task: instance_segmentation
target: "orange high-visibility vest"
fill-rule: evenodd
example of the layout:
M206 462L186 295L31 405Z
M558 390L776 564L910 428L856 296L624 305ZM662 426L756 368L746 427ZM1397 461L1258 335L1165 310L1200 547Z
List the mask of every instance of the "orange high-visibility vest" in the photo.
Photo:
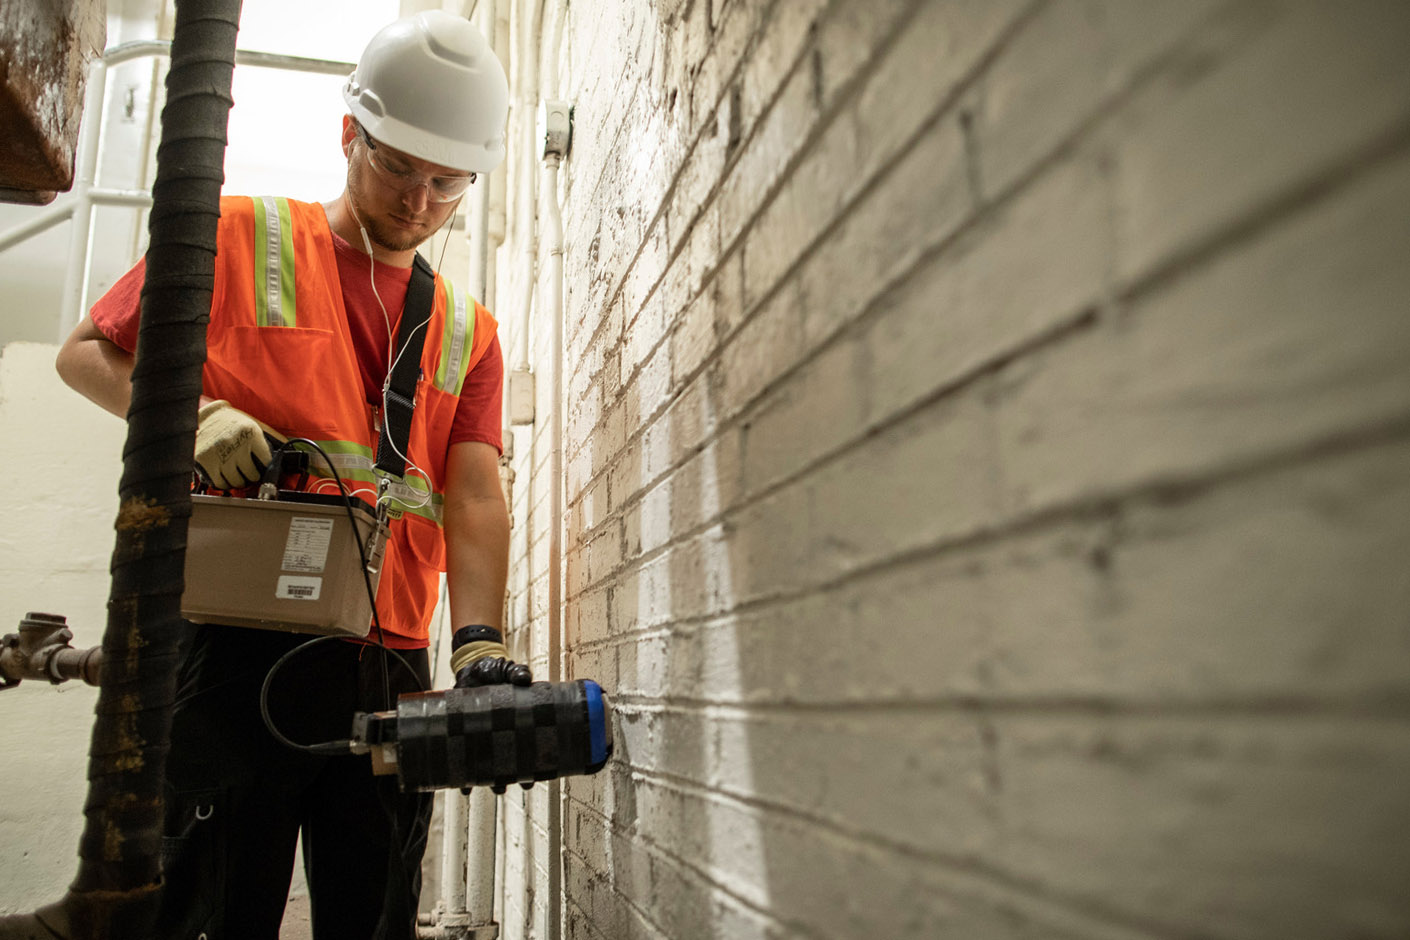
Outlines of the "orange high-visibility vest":
M374 469L379 430L377 409L367 403L346 318L330 229L322 205L277 198L222 197L216 270L203 383L206 395L226 400L288 436L313 439L327 452L348 489L375 504L379 472ZM449 436L465 377L487 350L497 329L494 318L472 298L437 275L432 310L424 335L405 475L391 480L392 508L402 513L393 521L377 595L377 611L389 646L426 646L428 624L438 596L438 573L446 568L441 520ZM313 472L305 488L317 492L339 492L323 459L311 457Z

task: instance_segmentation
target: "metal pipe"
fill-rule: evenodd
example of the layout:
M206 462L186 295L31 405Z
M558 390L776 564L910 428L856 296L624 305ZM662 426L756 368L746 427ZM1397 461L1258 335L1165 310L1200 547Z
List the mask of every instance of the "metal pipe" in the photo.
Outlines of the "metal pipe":
M548 639L550 682L559 682L562 677L565 654L562 632L565 477L563 456L565 448L563 414L565 403L563 277L564 236L559 195L559 169L572 141L570 116L563 134L545 127L542 194L542 221L547 260L544 306L550 333L551 391L549 433L551 444L550 466L549 617ZM555 907L548 931L550 940L561 937L566 917L562 832L564 791L560 781L554 780L548 783L548 895ZM562 31L563 4L555 1L546 40L548 71L543 97L555 109L558 105L558 69ZM540 0L546 5L554 0Z
M258 52L240 49L235 52L235 64L251 65L270 68L326 74L347 75L355 68L355 63ZM170 51L170 42L163 40L135 40L110 47L103 53L102 60L110 66L147 56L167 56Z
M506 232L507 172L491 174L488 188L487 233L486 247L492 262L487 266L484 303L492 310L497 310L498 252L505 240ZM488 36L501 62L508 61L510 48L509 1L501 3L496 0L487 0L486 7L489 26ZM507 362L509 350L504 350Z
M470 246L471 268L470 275L472 295L490 310L494 309L486 290L489 276L490 258L488 246L488 223L491 174L486 174L483 184L472 188L468 223L465 234ZM493 50L493 3L491 2L478 25L483 33L487 33ZM475 2L466 18L473 18L480 5ZM487 31L482 24L485 19L489 20L490 27Z
M68 644L73 637L64 616L30 611L21 621L17 633L5 635L0 641L0 688L13 687L23 680L42 680L57 684L72 679L80 679L90 685L98 686L102 657L102 648L75 649Z
M472 922L466 906L466 860L468 835L466 798L459 789L452 788L443 791L443 838L441 880L441 902L436 914L436 926L443 928L463 928Z
M419 937L494 938L499 932L493 919L494 907L495 825L497 800L489 791L478 787L467 796L455 789L444 791L441 873L441 899L430 929L418 930ZM495 309L495 256L498 243L503 241L503 209L499 209L500 222L497 242L491 248L491 218L496 195L502 203L505 173L492 174L472 195L466 237L471 243L471 293L490 309ZM476 2L466 17L481 13L481 28L493 46L496 39L497 13L495 0L489 0L482 6ZM512 437L505 437L506 454L512 452ZM502 48L494 51L505 62ZM508 491L505 499L513 505Z
M344 76L348 75L356 68L355 63L258 52L245 50L236 50L236 65L249 65L267 68Z
M534 166L537 150L535 143L535 113L538 103L538 42L541 38L542 7L538 0L524 0L524 5L533 11L521 17L519 80L520 84L517 107L521 144L522 178L519 191L520 211L513 235L520 242L525 267L522 300L516 314L519 322L515 337L516 350L514 367L525 371L529 370L529 348L528 337L537 272L537 241L535 229L536 192Z
M96 205L132 208L150 208L153 202L151 194L143 190L119 190L99 188L95 187L89 191L89 199L92 205Z
M84 102L84 119L81 125L73 197L73 218L64 283L61 294L59 326L57 339L61 344L81 318L86 292L91 252L92 208L89 192L95 181L97 162L102 129L102 108L106 87L107 65L100 57L89 63Z
M73 216L74 204L66 201L64 204L50 208L30 221L14 227L0 235L0 253L32 237L69 220Z
M498 798L488 789L481 787L472 789L467 800L468 812L467 840L473 832L473 845L468 846L463 874L465 906L470 915L470 922L478 931L494 925L495 853L495 829Z
M545 155L543 191L545 240L548 258L546 281L545 313L550 327L551 396L549 430L550 450L549 537L549 599L548 614L549 682L560 682L562 667L562 565L563 492L565 485L563 466L563 359L562 298L563 234L558 199L558 170L562 157L556 153ZM555 915L550 922L549 938L561 936L562 917L561 801L562 789L558 780L549 782L547 831L549 835L548 896L556 906Z
M460 828L455 844L461 866L458 870L461 904L470 924L485 936L493 937L499 932L494 920L495 829L498 800L492 793L482 788L476 788L461 802ZM495 257L497 246L490 243L491 221L497 191L502 194L505 173L492 174L477 206L481 292L485 304L494 309ZM486 33L493 47L496 36L497 0L484 0L481 14ZM512 472L503 475L506 501L512 509ZM506 454L512 454L512 432L507 432L504 442ZM501 224L499 237L502 242L503 229Z

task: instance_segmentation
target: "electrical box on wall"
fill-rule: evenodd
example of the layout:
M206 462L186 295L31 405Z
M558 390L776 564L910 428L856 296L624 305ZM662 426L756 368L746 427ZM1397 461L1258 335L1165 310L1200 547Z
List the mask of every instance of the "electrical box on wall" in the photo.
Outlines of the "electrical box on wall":
M534 374L530 369L521 366L515 368L509 373L506 392L508 397L508 411L511 425L520 426L533 424L535 417L535 397Z
M566 157L571 141L571 107L568 102L555 99L544 99L540 104L537 114L537 132L543 146L542 156L554 154L560 157Z

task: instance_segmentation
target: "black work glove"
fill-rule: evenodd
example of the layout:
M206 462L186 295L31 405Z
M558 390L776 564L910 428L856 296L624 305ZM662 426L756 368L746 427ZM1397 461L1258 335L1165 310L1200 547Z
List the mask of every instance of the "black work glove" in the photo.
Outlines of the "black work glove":
M510 660L499 629L482 625L469 625L456 631L452 639L451 667L456 677L455 688L459 689L505 683L521 686L530 685L533 681L529 667Z
M468 625L457 630L452 639L451 665L456 677L454 688L461 689L504 683L526 687L533 682L529 667L512 661L502 641L502 635L498 629L483 625ZM493 792L502 794L506 788L501 785L493 785ZM463 787L460 791L468 796L471 788ZM532 783L525 783L525 789L532 787Z

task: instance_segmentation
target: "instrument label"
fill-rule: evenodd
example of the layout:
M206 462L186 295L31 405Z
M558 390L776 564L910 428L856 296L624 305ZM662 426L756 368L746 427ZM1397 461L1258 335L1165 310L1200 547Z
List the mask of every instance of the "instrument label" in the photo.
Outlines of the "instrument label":
M320 573L325 570L335 521L328 518L296 517L291 518L289 530L283 557L282 570L295 572Z
M297 576L284 575L279 577L276 592L276 597L282 599L317 601L320 596L323 578L319 577Z

